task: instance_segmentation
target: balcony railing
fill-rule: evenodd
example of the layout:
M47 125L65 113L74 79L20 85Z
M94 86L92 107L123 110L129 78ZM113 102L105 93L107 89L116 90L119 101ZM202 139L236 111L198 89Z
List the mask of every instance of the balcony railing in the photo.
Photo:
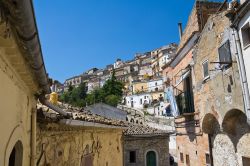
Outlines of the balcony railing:
M192 92L186 91L183 92L176 96L176 100L179 110L180 114L182 115L184 113L190 113L195 112L194 107L193 95Z

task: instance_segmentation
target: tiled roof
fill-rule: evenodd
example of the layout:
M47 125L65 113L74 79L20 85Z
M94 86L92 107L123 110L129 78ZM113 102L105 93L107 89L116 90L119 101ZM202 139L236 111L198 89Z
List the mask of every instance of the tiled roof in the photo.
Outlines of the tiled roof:
M137 136L150 135L168 135L169 133L168 131L162 130L161 130L147 126L143 125L130 124L128 128L125 130L124 131L124 135L127 136L134 136L139 135Z
M65 105L59 104L61 105L57 105L64 110L64 111L72 113L73 117L70 119L75 120L89 122L90 122L107 125L123 127L127 127L128 125L128 123L126 121L110 119L94 114L81 108L73 107L69 105ZM38 110L38 118L37 116L38 122L58 122L63 119L65 119L66 118L59 114L45 106L39 103L37 106Z

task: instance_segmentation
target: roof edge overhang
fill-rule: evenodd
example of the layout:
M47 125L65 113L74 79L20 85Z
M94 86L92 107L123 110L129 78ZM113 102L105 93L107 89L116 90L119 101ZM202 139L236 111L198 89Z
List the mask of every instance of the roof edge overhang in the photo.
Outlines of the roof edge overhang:
M128 128L124 126L120 126L110 125L100 123L92 122L82 121L70 119L62 119L58 122L65 125L66 125L78 127L90 127L103 128L118 129L126 129Z
M49 79L48 78L45 67L42 52L40 41L37 28L35 17L32 0L21 0L15 1L3 0L0 5L4 11L5 16L7 20L10 24L17 43L24 58L26 62L27 61L32 72L32 76L37 83L39 88L40 93L50 93Z

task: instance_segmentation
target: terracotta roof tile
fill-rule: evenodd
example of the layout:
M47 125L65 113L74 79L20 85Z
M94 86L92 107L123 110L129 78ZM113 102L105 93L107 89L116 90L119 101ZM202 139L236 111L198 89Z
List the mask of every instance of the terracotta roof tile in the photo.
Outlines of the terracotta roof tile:
M58 106L63 109L67 112L71 112L73 116L72 119L82 121L98 123L108 125L117 126L126 127L128 126L128 122L120 120L109 119L92 113L81 108L75 107L73 107L69 105L65 105L59 104ZM38 121L41 122L57 122L62 119L64 119L66 118L59 114L45 106L39 103L37 106L38 110Z
M126 136L133 135L162 135L169 134L169 132L164 130L161 130L147 126L143 125L140 125L130 124L128 128L129 129L124 130L124 135L128 135Z

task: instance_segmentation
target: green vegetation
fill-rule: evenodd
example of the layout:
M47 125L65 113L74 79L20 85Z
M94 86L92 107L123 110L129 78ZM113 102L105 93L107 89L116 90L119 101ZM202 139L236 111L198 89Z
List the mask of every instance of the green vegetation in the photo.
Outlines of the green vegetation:
M124 86L123 83L122 83L116 79L115 74L113 71L112 76L109 80L108 79L102 88L93 90L90 94L87 94L87 88L86 83L82 83L79 87L75 88L71 86L70 85L68 91L63 93L59 98L60 101L70 104L74 106L83 107L87 105L91 105L95 103L103 102L109 105L113 106L117 106L117 105L120 101L121 103Z

